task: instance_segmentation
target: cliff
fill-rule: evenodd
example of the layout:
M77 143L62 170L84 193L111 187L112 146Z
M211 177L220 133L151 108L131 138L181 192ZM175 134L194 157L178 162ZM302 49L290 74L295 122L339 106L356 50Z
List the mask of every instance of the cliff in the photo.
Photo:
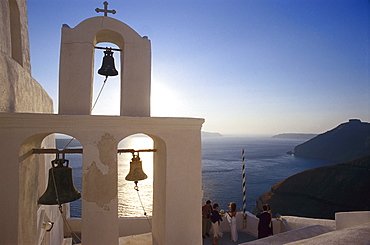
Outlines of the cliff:
M295 147L294 152L295 156L317 159L339 163L340 162L347 162L370 154L370 123L361 122L359 119L352 119L348 122L342 124L331 130L317 136Z
M329 219L334 219L335 212L346 211L355 211L370 210L370 155L350 162L348 162L307 170L294 175L272 186L270 191L260 196L256 203L256 207L252 213L258 213L264 203L269 203L274 215L278 213L282 215L287 215Z

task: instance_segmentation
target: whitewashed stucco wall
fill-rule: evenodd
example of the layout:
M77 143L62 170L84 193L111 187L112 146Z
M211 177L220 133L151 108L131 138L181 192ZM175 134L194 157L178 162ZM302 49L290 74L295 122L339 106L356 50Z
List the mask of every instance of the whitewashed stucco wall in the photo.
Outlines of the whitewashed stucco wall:
M155 151L154 157L153 214L153 244L176 244L178 240L185 241L189 244L201 244L201 212L200 208L202 199L201 182L201 126L205 120L190 118L168 118L134 117L63 115L44 114L2 113L0 117L0 138L12 140L0 145L4 151L10 152L4 161L15 163L8 166L6 179L9 186L19 186L18 162L22 167L26 161L36 166L36 156L32 152L32 148L41 146L42 139L51 133L63 133L73 136L80 141L83 146L83 158L82 237L84 243L91 244L118 244L118 229L117 184L116 180L117 172L116 162L117 152L118 142L130 135L143 132L153 138ZM17 216L19 212L20 199L13 196L6 205L6 210ZM17 224L9 222L9 230L17 230ZM32 232L36 225L30 225L28 232ZM179 210L188 215L179 216ZM113 178L113 181L108 181L106 177ZM33 195L36 203L37 195ZM26 207L31 212L33 208Z
M1 213L0 236L2 244L36 244L37 236L36 226L39 206L36 199L39 191L40 183L44 184L47 177L45 170L49 157L39 156L32 156L26 157L28 147L54 146L53 139L35 142L29 141L22 146L16 135L0 136L0 185L0 195L2 199L0 206ZM30 50L28 32L27 9L26 0L0 0L0 113L20 113L24 112L35 113L53 113L53 101L36 80L31 77ZM17 147L9 148L13 143L19 143ZM0 133L6 133L7 129L0 128ZM46 208L50 215L50 208ZM22 123L27 124L27 119Z

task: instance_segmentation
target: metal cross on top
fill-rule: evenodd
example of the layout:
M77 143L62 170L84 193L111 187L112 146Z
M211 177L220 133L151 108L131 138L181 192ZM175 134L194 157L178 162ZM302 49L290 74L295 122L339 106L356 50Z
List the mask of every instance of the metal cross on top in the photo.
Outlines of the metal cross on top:
M109 13L115 14L117 12L114 10L108 10L108 3L106 0L104 3L103 1L104 7L104 9L102 9L96 8L95 10L97 13L102 12L104 12L104 16L107 16L108 12Z

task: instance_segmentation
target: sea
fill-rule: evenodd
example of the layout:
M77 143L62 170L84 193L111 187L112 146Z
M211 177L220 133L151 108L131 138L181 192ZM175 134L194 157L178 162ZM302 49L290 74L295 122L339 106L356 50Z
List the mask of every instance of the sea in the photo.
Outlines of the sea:
M203 204L207 200L219 203L221 209L227 209L230 202L236 202L238 210L243 210L242 167L243 163L242 152L244 148L244 157L246 192L246 210L252 212L260 195L270 190L272 186L288 177L305 170L334 164L335 163L298 157L286 152L294 151L294 147L306 141L308 139L295 139L277 138L269 136L221 136L217 137L202 137L202 174ZM119 217L140 217L152 215L153 179L153 152L144 152L139 154L143 164L143 170L148 175L148 179L138 182L139 191L134 190L134 183L124 180L129 171L129 164L132 157L131 153L123 153L118 155L118 189ZM120 142L119 149L149 149L153 147L153 140L145 135L136 135ZM67 154L66 156L73 170L73 176L75 187L81 192L82 154ZM71 203L71 217L81 217L81 199ZM77 143L68 148L78 147Z

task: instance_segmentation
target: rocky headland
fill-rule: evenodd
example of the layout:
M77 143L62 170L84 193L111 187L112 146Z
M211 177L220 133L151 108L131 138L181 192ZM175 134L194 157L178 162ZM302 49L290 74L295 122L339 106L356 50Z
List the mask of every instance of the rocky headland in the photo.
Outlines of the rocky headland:
M315 218L334 219L335 212L348 211L355 211L370 210L370 155L369 155L353 161L307 170L294 175L274 185L269 192L262 195L257 199L255 208L252 213L258 213L264 203L269 203L271 207L273 214L289 215Z
M344 123L331 130L317 136L299 145L294 148L294 156L309 158L328 161L336 163L345 162L353 160L370 154L370 123L362 122L357 119L350 119L349 122Z

